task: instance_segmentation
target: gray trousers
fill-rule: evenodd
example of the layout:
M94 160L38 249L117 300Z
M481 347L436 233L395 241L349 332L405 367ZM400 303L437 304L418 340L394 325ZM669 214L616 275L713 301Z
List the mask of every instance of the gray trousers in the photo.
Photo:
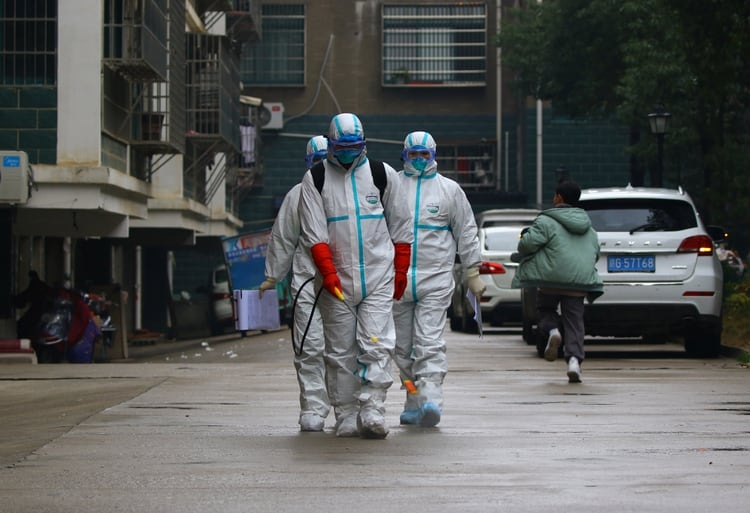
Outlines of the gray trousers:
M555 328L561 329L563 336L563 342L564 354L566 361L573 355L582 363L585 357L584 344L584 337L585 333L583 316L584 312L584 297L544 293L538 290L537 303L539 336L548 337L549 331ZM561 308L558 316L558 304Z

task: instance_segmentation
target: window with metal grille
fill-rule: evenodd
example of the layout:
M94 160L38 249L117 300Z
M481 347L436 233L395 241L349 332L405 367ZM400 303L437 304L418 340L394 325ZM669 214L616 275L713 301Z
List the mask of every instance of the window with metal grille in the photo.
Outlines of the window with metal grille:
M305 79L305 4L263 4L261 8L262 32L262 41L255 43L245 43L242 50L241 71L242 82L247 85L280 86L295 86L304 85Z
M486 86L487 18L486 3L461 2L453 4L382 5L382 85L396 87L423 87L428 86L453 87Z
M47 86L56 84L57 13L57 0L37 0L32 2L27 0L0 0L0 84L18 86Z

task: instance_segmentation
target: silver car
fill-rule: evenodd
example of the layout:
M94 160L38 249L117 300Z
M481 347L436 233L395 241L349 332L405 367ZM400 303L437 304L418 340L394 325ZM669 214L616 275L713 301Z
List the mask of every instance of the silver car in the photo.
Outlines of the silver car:
M511 282L518 264L510 260L510 255L516 250L521 230L531 224L540 211L532 209L494 209L480 213L476 216L478 224L482 224L478 231L482 263L480 267L480 276L486 285L486 290L480 299L483 322L487 322L494 326L521 323L521 290L511 288ZM456 283L451 306L449 310L450 326L453 331L476 332L477 328L472 307L466 298L467 287L463 275L463 268L457 263L454 269L454 279Z
M604 294L592 304L585 304L585 327L587 335L617 337L639 337L650 342L662 342L674 337L681 337L688 355L713 358L720 352L722 324L723 272L712 241L690 196L683 189L635 188L629 186L622 188L589 189L582 191L579 206L586 210L599 237L600 255L596 267L604 283ZM534 315L530 304L534 295L524 290L524 316ZM535 336L538 352L543 353L546 337L541 334Z

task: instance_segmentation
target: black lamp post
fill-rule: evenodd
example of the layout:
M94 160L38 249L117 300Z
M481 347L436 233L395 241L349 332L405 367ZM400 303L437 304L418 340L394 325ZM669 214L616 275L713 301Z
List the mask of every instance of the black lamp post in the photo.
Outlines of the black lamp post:
M656 135L657 139L658 157L657 172L651 174L651 187L662 187L663 183L663 154L664 136L668 130L671 114L666 112L663 106L657 106L656 110L648 115L651 132Z

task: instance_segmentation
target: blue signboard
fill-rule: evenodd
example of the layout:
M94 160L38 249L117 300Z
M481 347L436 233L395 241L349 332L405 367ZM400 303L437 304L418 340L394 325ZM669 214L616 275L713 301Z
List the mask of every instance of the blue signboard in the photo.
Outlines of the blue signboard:
M221 239L226 263L230 276L230 283L233 290L247 290L257 288L265 278L265 260L271 232L266 231L247 233Z
M20 156L14 155L3 155L2 167L9 167L13 168L20 167L21 163L21 159Z

